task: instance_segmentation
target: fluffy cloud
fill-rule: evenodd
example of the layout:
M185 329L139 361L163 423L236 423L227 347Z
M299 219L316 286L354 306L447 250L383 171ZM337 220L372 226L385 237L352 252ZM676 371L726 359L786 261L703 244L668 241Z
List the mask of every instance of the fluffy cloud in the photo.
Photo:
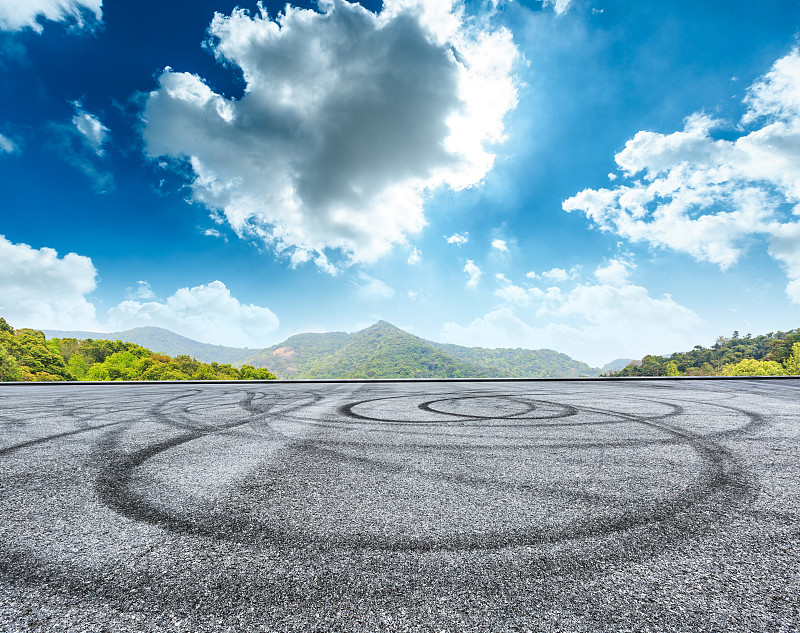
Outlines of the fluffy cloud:
M267 336L278 327L278 318L267 308L239 302L220 280L196 287L180 289L164 301L159 301L147 281L137 281L137 288L128 288L126 292L129 298L109 310L106 322L101 324L97 321L95 306L86 298L96 287L97 272L90 258L73 253L61 257L51 248L36 249L26 244L14 244L0 234L0 313L12 326L45 329L85 330L101 332L151 325L164 327L201 341L225 345L260 347L267 343Z
M4 135L0 134L0 153L5 153L9 154L14 153L19 149L16 143Z
M463 234L456 233L450 236L445 238L448 244L454 244L458 246L461 246L467 243L469 239L468 236L468 231Z
M144 300L155 299L156 297L149 282L141 280L137 282L137 288L127 288L126 292L128 299L140 299Z
M594 275L601 283L613 286L623 286L627 284L630 271L636 266L628 260L620 259L613 259L604 265L597 268Z
M764 241L770 255L783 265L789 279L787 294L795 303L800 303L800 227L796 216L800 215L800 55L797 48L775 63L768 73L751 86L745 99L747 110L738 124L742 134L735 140L715 139L714 130L724 123L704 113L697 113L687 118L683 131L666 134L642 131L637 133L616 156L616 162L629 182L610 189L586 189L563 203L564 211L580 210L602 230L614 232L628 239L677 250L727 269L741 258L750 242Z
M677 303L668 295L658 298L651 297L646 288L628 281L628 275L634 267L628 260L615 259L595 269L593 278L601 283L586 279L567 288L552 286L545 288L516 285L503 275L495 275L499 285L494 293L504 304L465 325L454 322L445 323L441 336L444 341L461 344L499 347L553 348L600 367L620 355L635 358L654 351L668 352L690 346L700 321L693 311ZM653 351L654 340L662 349Z
M530 279L542 279L557 283L561 283L576 278L580 269L580 266L574 266L568 273L565 269L555 267L550 270L539 273L532 271L527 273L526 277Z
M500 287L495 290L495 295L501 298L505 303L520 305L524 306L530 304L531 298L528 289L515 285L502 274L497 274L495 279L500 283Z
M262 347L267 343L269 334L279 326L278 318L268 308L250 304L242 304L221 281L214 281L205 285L180 289L164 301L149 301L130 299L122 302L109 310L108 328L123 329L148 325L163 327L200 341L232 346Z
M407 262L410 265L415 265L421 262L422 258L422 253L417 247L413 247L411 252L408 257Z
M37 32L42 32L43 27L39 20L43 19L57 22L64 21L72 21L79 27L84 27L86 14L92 14L94 20L99 21L102 17L102 0L0 0L0 30L11 31L18 31L28 27Z
M62 329L92 329L96 327L94 306L84 296L95 289L97 272L89 258L72 253L59 257L57 252L50 248L35 249L26 244L14 244L0 235L0 313L15 327L53 328Z
M494 239L491 243L492 248L502 252L509 252L506 241L501 239Z
M257 237L296 263L310 260L329 271L334 264L373 261L426 225L422 204L425 194L443 185L458 190L478 183L494 164L490 144L503 141L503 117L516 103L516 88L512 71L519 54L507 29L492 30L465 16L463 6L453 0L388 0L378 15L343 0L319 2L320 12L289 7L273 20L264 11L254 16L237 9L229 16L217 14L210 25L210 47L221 62L239 67L247 84L242 99L228 99L214 92L200 77L168 68L159 77L159 87L148 96L143 114L143 138L150 157L169 157L192 167L193 198L221 214L240 236Z
M466 264L463 270L467 275L468 278L466 284L467 288L476 288L482 275L482 272L472 259L467 259Z

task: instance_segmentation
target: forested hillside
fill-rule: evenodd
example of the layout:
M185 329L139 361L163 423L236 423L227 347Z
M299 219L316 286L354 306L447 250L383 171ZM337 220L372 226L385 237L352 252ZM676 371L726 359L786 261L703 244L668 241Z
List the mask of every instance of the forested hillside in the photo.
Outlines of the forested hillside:
M246 361L256 366L266 365L281 378L354 378L545 377L597 376L601 371L552 350L500 349L471 348L428 341L412 335L385 321L381 321L365 329L351 334L340 332L296 335L279 344L248 357Z
M720 336L709 349L698 344L689 352L677 352L668 356L647 355L640 361L635 361L619 371L609 373L613 376L681 376L746 375L800 375L800 330L796 329L786 332L770 332L764 335L753 336L749 333L742 337L736 331L729 337Z
M123 341L67 338L55 338L47 340L43 332L24 328L16 330L0 317L0 381L64 381L79 380L102 381L133 380L223 380L276 379L269 370L248 365L237 368L229 364L203 363L187 355L179 355L174 358L158 354L137 344Z
M481 369L489 375L496 377L565 377L598 376L599 370L557 351L546 349L535 350L504 348L490 349L478 347L466 347L450 344L432 343L436 348L449 355Z
M292 378L305 377L305 373L309 366L319 362L323 358L341 349L350 339L351 335L344 332L330 332L326 333L305 333L292 336L281 343L257 352L246 357L244 361L257 367L268 367L281 378Z
M145 326L117 332L102 333L79 331L43 330L44 334L49 338L67 338L121 341L133 343L154 351L159 354L171 356L187 355L205 363L229 363L234 365L247 364L253 364L246 359L259 350L208 344L185 337L166 329L152 326Z
M490 375L487 371L443 353L432 344L408 333L384 321L380 321L366 329L352 334L344 346L329 355L309 364L303 373L305 378L447 378L486 377Z

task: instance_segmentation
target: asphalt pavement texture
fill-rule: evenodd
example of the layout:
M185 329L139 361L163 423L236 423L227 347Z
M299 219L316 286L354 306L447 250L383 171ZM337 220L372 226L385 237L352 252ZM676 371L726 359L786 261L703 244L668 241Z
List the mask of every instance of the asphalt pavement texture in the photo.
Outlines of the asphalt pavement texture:
M727 381L699 380L546 382L162 384L0 386L0 631L216 632L329 631L554 631L797 632L800 620L800 379Z

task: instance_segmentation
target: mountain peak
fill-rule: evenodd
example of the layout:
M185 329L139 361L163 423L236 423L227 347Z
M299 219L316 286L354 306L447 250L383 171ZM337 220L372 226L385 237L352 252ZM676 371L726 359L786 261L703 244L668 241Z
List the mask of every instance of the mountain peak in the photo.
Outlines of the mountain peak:
M405 333L405 331L390 323L384 320L380 320L361 331L364 332L387 331L397 332L401 332Z

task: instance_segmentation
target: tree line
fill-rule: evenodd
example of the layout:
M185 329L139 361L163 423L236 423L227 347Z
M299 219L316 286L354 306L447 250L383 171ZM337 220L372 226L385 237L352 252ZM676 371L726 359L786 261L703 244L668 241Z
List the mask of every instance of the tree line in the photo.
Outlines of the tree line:
M14 329L0 316L0 381L47 381L194 380L273 380L277 377L267 369L244 365L238 368L229 364L203 363L187 355L178 355L173 358L152 351L137 344L120 341L66 338L47 339L42 331L26 328Z
M754 337L749 333L742 337L737 330L729 337L720 336L709 349L698 344L689 352L677 352L667 356L647 355L640 361L636 361L616 372L609 372L609 376L718 376L800 375L800 328L786 332L772 332Z

